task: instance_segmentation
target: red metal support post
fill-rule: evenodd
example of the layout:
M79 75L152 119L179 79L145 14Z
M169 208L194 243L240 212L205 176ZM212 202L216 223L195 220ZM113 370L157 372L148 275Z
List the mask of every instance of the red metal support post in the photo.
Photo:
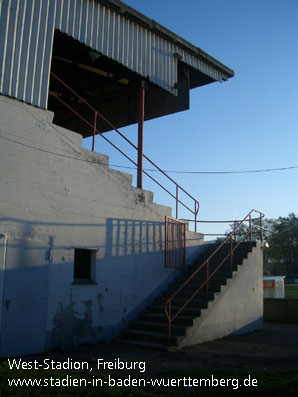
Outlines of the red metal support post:
M249 228L250 244L250 248L252 248L252 217L250 213L249 218Z
M170 343L171 337L171 302L169 302L168 307L169 308L168 313L168 317L169 315L168 320L168 343Z
M186 266L186 224L184 224L183 227L183 235L184 233L183 238L183 259L184 269Z
M232 273L233 270L233 246L232 233L230 236L230 269Z
M137 145L133 143L123 134L109 121L83 98L79 95L61 79L52 72L50 75L73 95L83 104L91 110L95 120L90 120L74 109L71 105L66 102L56 93L50 90L49 89L49 94L66 107L71 112L90 128L93 133L93 137L92 150L95 150L95 137L98 135L107 142L135 166L139 170L138 174L139 178L137 185L142 188L142 176L144 173L148 177L174 199L177 200L177 204L182 206L193 214L195 219L195 230L197 230L197 214L199 210L199 202L184 189L180 186L149 158L143 153L143 125L145 114L144 116L145 93L146 86L144 81L139 88L140 93L138 101L142 103L139 107L139 126L140 138L139 150ZM169 190L149 173L143 169L143 157L158 171L183 192L191 199L194 201L194 211L190 207L180 200L176 198L175 194ZM133 148L138 152L139 164L128 155L97 129L97 120L98 116L102 120L124 140Z
M92 147L92 151L96 150L95 149L95 138L97 127L97 113L95 110L94 115L94 123L93 134Z
M143 80L139 89L139 97L138 118L138 160L137 165L138 163L137 170L137 187L141 189L142 189L143 185L143 143L144 127L143 129L144 121L145 97L145 83Z
M263 218L262 214L260 214L260 239L262 243L263 241L263 222L262 218Z
M167 238L168 234L167 235L168 231L168 225L167 218L165 215L165 242L164 253L165 251L164 260L164 267L167 267L167 261L168 245L168 236Z
M177 184L176 185L176 219L178 219L178 203L179 197L178 199L179 188Z
M195 232L197 232L197 203L195 200L194 205L194 218L195 228Z
M206 265L206 299L208 302L209 288L209 260L207 260Z
M236 231L237 226L237 222L235 220L234 223L234 240L236 244L237 242L237 229Z

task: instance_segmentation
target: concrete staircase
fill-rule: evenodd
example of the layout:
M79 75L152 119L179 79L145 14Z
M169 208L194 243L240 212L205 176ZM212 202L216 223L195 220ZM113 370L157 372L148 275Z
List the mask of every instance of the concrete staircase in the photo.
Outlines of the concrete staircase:
M171 328L171 340L168 344L168 324L164 309L164 304L167 300L195 271L217 248L218 244L208 244L207 248L199 258L176 278L160 296L134 321L130 325L121 335L120 341L136 345L165 349L167 349L171 346L176 346L178 339L184 336L187 328L191 327L195 319L200 318L202 309L208 308L208 303L214 300L215 294L220 295L222 287L227 284L227 280L232 278L233 274L238 273L238 266L243 264L243 262L251 251L249 243L243 241L234 252L233 265L233 273L230 268L230 259L226 260L221 267L210 280L209 286L208 296L206 300L206 290L204 286L203 288L173 322ZM174 299L172 303L172 315L183 305L206 278L206 270L204 266L202 270L197 274L187 287L182 290ZM230 244L225 244L223 248L209 261L209 275L227 255L230 249ZM256 246L255 242L252 247Z

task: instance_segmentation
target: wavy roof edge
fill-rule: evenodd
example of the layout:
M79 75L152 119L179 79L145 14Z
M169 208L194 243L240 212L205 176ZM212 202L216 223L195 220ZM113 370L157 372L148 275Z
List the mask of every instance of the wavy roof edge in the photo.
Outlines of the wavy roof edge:
M154 20L147 17L143 14L125 3L119 0L95 0L100 3L108 5L111 5L116 8L119 13L131 18L137 22L143 25L149 29L157 32L175 44L181 46L185 50L189 51L192 55L196 56L215 68L224 73L226 73L229 78L233 77L235 75L234 71L198 47L189 42L167 28L160 24Z

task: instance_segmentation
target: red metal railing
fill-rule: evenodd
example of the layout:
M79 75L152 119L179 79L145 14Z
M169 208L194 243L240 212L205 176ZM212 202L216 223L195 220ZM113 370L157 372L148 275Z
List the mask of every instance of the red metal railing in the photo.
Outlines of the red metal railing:
M55 93L49 89L49 94L56 98L59 101L80 119L93 130L92 150L94 151L95 145L95 139L96 135L99 135L110 144L127 159L138 168L138 164L113 143L102 133L97 128L97 117L101 118L108 125L120 136L138 152L138 147L135 145L127 138L110 122L99 112L55 74L51 71L51 75L55 79L75 96L93 112L94 112L94 116L92 122L88 120ZM178 206L181 205L194 215L195 231L197 226L197 216L200 208L199 202L169 176L159 167L144 154L143 153L143 158L147 160L153 167L163 175L172 183L175 185L175 195L171 192L153 177L145 170L143 168L142 172L172 197L175 199L176 205L176 218L178 218ZM192 209L184 202L179 199L179 192L181 191L193 201L194 208Z
M171 296L165 303L164 308L168 323L168 338L170 343L171 333L171 324L179 315L183 310L204 287L206 287L206 301L208 296L209 283L210 279L214 276L224 263L230 259L230 266L231 272L233 267L233 256L234 252L245 238L249 236L250 246L252 248L252 230L258 227L260 230L260 240L263 241L263 228L262 219L265 215L261 212L256 210L251 210L249 214L241 221L235 225L234 223L234 229L224 240L219 246L198 268ZM187 287L194 278L205 266L206 278L185 303L172 315L172 301L183 289ZM209 271L209 264L211 259L223 248L226 243L230 243L230 252L226 256L210 274ZM236 242L237 231L247 220L249 223L248 229L240 239ZM258 213L260 218L252 218L252 213ZM260 225L253 224L253 220L259 219ZM233 236L234 238L234 245L233 245Z
M165 261L165 267L168 268L180 269L181 270L185 269L186 263L186 223L184 222L168 216L165 216L165 251L164 255Z

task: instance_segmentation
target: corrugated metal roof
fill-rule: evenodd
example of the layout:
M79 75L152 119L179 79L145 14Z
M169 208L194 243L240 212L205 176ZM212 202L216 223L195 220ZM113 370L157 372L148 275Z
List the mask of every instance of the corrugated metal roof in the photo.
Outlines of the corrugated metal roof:
M0 92L42 108L47 108L49 77L53 43L54 29L58 29L104 55L116 61L173 94L177 94L175 86L178 78L177 65L177 59L174 54L179 54L183 62L203 73L214 80L221 81L233 76L233 72L201 50L121 2L117 0L101 1L85 0L0 0Z

